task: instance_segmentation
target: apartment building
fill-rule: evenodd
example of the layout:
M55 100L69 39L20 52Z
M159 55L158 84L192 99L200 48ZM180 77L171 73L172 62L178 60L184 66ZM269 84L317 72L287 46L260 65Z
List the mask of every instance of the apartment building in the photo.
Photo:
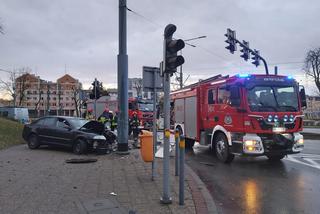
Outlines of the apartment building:
M76 102L80 99L82 86L79 81L68 74L63 75L62 77L57 79L55 82L44 80L39 77L29 73L27 73L22 75L15 80L16 100L16 106L21 106L29 108L29 113L31 117L37 117L47 115L54 115L75 116L78 108L78 113L80 108Z

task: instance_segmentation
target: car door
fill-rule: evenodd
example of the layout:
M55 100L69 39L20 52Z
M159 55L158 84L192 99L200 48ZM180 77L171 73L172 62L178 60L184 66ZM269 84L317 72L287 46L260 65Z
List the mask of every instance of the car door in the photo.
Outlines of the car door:
M43 121L42 125L38 130L39 136L41 143L46 144L55 144L54 131L56 128L56 123L57 119L54 117L46 117L48 118L44 118Z
M69 147L70 146L72 146L73 134L72 128L69 122L64 118L57 118L56 124L56 128L53 133L54 133L54 137L57 144Z

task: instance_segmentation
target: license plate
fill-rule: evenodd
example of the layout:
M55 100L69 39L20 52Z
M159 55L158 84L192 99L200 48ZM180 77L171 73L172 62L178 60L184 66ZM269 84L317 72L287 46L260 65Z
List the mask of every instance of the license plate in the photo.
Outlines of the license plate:
M273 127L272 131L275 132L285 132L286 130L286 128L282 127Z

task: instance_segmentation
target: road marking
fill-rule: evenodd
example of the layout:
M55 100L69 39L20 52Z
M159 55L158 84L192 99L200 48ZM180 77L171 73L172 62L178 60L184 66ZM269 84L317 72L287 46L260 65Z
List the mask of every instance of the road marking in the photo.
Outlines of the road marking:
M315 162L320 160L320 155L314 154L301 154L297 155L291 155L287 156L286 160L297 163L308 166L314 168L319 169L320 171L320 163L317 162Z

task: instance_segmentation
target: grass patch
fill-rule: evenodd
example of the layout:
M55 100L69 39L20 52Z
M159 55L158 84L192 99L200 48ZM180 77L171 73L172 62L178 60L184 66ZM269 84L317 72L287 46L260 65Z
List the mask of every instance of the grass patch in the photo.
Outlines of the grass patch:
M0 150L6 148L10 146L24 143L24 141L22 137L23 124L22 124L18 122L6 119L0 117Z

